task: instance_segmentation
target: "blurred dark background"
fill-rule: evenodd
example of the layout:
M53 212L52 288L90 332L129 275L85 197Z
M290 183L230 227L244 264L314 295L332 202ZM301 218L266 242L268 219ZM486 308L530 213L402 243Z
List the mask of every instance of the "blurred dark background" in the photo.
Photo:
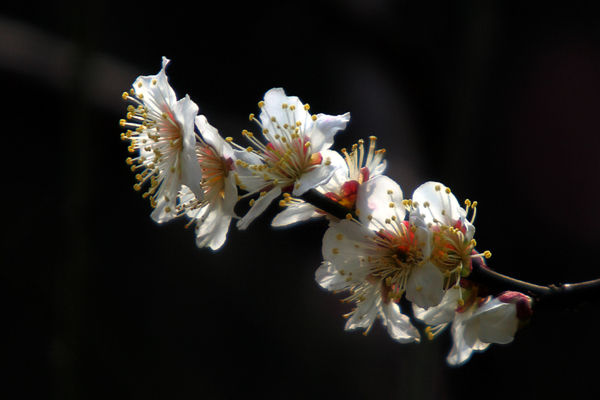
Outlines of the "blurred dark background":
M333 398L360 399L559 398L581 398L598 382L600 346L595 334L600 328L597 304L566 311L540 309L511 345L494 345L461 368L448 368L444 361L450 347L449 333L417 345L399 345L377 323L368 336L342 330L349 307L314 283L314 272L321 262L320 243L327 224L323 221L281 231L268 227L279 206L274 205L244 233L232 228L226 245L218 252L195 248L193 231L183 229L184 220L158 226L150 220L151 205L132 189L134 178L124 160L128 155L118 122L126 113L122 95L138 75L157 74L163 54L171 59L169 80L180 97L188 93L216 128L243 143L239 131L253 128L247 119L266 90L279 85L311 105L311 111L332 114L353 112L348 129L336 136L336 151L373 134L387 150L388 174L403 187L406 198L424 180L442 180L460 198L479 201L476 238L482 250L492 250L490 266L510 276L542 284L598 279L600 208L600 24L591 2L549 7L520 2L355 0L287 2L85 2L66 0L46 3L11 2L0 11L0 72L2 79L3 206L2 273L0 284L0 396L4 399L136 399Z

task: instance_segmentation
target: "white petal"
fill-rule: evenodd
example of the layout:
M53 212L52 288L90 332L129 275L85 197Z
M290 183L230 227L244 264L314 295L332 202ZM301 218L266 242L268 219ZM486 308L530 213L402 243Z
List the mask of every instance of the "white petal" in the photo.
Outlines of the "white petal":
M379 290L371 290L365 300L358 303L355 311L348 320L345 326L345 330L352 330L358 328L367 328L374 322L380 309L381 301L381 295Z
M344 130L350 118L350 114L349 112L342 115L333 116L322 114L317 115L316 127L310 136L312 147L315 152L319 152L330 148L333 143L333 136L340 130Z
M479 325L478 337L482 342L489 343L497 343L504 344L512 342L518 326L518 320L516 316L516 304L504 303L497 299L493 299L474 312L470 319L464 322L467 325L478 319Z
M307 125L307 121L311 121L309 114L304 108L303 103L295 96L287 96L282 88L274 88L266 92L263 99L264 105L261 110L259 117L264 128L271 130L272 118L274 118L278 124L282 125L284 124L295 125L298 120L304 125ZM283 104L287 104L286 108L281 107ZM291 111L292 106L296 109Z
M301 221L305 221L313 217L323 216L326 214L317 213L315 207L308 203L303 202L299 203L295 203L291 205L287 206L274 218L272 222L272 226L277 227L285 226L296 223Z
M426 324L434 326L449 323L453 321L455 315L455 311L458 305L457 301L460 297L460 290L451 289L446 291L442 300L438 306L432 307L426 310L426 309L420 307L413 303L413 311L416 318L421 320Z
M235 174L231 171L230 171L227 178L224 180L224 184L223 191L224 189L223 204L223 210L224 214L234 217L236 217L234 210L235 205L237 204L238 198L238 192L237 187L235 183Z
M359 186L356 201L356 208L360 210L360 221L370 229L375 230L379 230L383 222L394 215L400 221L404 221L405 209L402 204L403 198L400 186L390 178L382 175L366 182ZM367 216L371 214L375 221L370 221ZM394 207L389 207L392 202ZM379 224L375 223L379 220Z
M198 201L202 201L204 198L204 191L201 185L202 175L202 171L194 148L183 147L180 155L181 161L181 179L182 183L191 189Z
M444 281L443 275L438 268L434 266L431 262L426 262L424 265L413 270L407 284L406 295L407 299L412 302L425 309L439 305L443 297L444 293L443 287Z
M335 265L325 260L317 270L315 274L315 279L319 285L325 289L332 291L337 291L346 289L350 287L353 283L346 281L346 276L340 274Z
M421 213L425 215L425 221L432 224L435 220L439 221L448 226L454 226L455 222L464 218L465 214L465 210L461 208L456 198L453 193L446 193L446 186L438 182L430 182L425 183L415 190L413 197L413 201L418 203L420 208ZM429 203L429 207L425 208L425 203ZM441 190L436 190L437 186Z
M393 302L389 302L388 304L383 303L381 307L384 325L387 325L388 332L392 338L402 343L409 343L419 339L420 337L418 330L412 325L409 318L401 313L397 304Z
M195 118L195 123L197 127L201 134L203 140L214 149L219 156L228 159L235 159L233 150L231 145L224 140L219 133L217 129L210 125L204 115L200 115Z
M255 202L248 212L237 224L238 229L242 230L246 229L253 220L257 217L264 212L271 202L281 194L281 188L275 187L272 189L263 196L260 196Z

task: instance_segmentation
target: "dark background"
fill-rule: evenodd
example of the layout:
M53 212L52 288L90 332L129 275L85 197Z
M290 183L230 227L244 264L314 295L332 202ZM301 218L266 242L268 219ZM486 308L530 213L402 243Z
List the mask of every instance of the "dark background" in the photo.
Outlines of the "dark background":
M537 309L532 322L508 346L494 345L459 369L444 364L450 345L449 333L417 345L401 345L391 340L378 322L366 338L359 332L345 332L343 315L350 308L314 283L314 272L321 262L320 243L327 224L323 221L281 231L268 227L279 206L274 205L244 233L232 228L225 246L219 252L195 248L193 234L180 220L159 227L150 220L151 205L132 189L134 178L124 160L129 154L119 136L126 106L121 97L138 75L157 74L163 54L171 59L169 80L180 97L188 93L216 128L243 144L239 131L253 128L247 119L266 90L277 86L311 104L311 111L330 114L353 113L348 129L336 136L336 151L371 135L379 136L378 146L387 148L388 174L402 186L407 198L422 181L438 180L451 187L458 198L479 201L476 238L482 250L492 250L490 266L508 275L541 284L597 279L600 216L600 25L590 3L557 7L516 2L435 2L341 0L267 3L255 2L82 2L69 0L43 3L12 2L0 11L0 72L2 79L3 226L0 292L0 394L3 399L182 399L287 398L406 399L513 398L581 398L598 383L600 349L597 304L566 311Z

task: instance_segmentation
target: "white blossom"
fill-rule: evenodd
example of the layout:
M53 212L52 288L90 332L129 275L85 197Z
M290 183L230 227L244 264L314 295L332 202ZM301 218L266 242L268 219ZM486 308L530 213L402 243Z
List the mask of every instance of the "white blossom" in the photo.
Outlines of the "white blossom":
M324 184L330 180L336 170L341 164L333 151L329 150L333 142L333 136L338 131L344 129L350 117L349 113L337 116L331 116L323 114L313 115L309 113L309 105L301 103L297 97L287 96L282 88L275 88L268 91L259 105L261 111L258 120L251 114L250 119L258 123L266 144L257 139L253 132L243 131L254 147L250 146L246 150L252 157L250 161L240 158L235 164L241 169L246 169L245 173L238 173L240 187L249 192L245 197L259 192L259 198L255 201L251 201L251 210L237 223L238 229L244 229L259 215L264 211L269 204L283 192L290 192L295 196L300 196L308 190Z
M201 134L196 145L196 154L198 162L201 167L203 176L201 183L204 194L203 200L198 200L189 190L185 190L181 197L180 212L185 212L196 224L195 230L197 237L196 243L198 247L209 247L214 250L218 249L224 244L232 217L236 217L234 210L238 197L234 167L235 157L230 138L223 139L215 128L209 124L205 116L201 115L195 118L196 125Z
M414 314L416 318L421 320L430 326L425 330L430 340L448 325L452 324L451 331L453 342L452 348L447 358L448 364L457 366L467 362L474 351L483 351L492 343L506 344L512 341L519 325L531 316L531 297L515 292L506 292L496 297L488 296L483 298L477 296L478 287L466 281L462 287L448 290L439 305L426 310L413 304Z
M140 190L148 182L148 189L142 197L149 197L151 204L155 209L150 216L157 222L165 222L175 217L179 194L183 185L187 186L198 200L203 200L203 191L201 187L202 173L195 154L194 119L198 112L198 106L187 97L177 100L175 93L168 82L165 69L170 61L163 56L162 69L157 75L141 76L136 79L130 92L123 93L123 98L132 100L137 106L129 105L127 119L121 120L120 125L129 129L121 135L124 140L130 140L129 152L139 152L137 157L126 159L132 170L139 173L135 176L139 182L134 185L135 190Z

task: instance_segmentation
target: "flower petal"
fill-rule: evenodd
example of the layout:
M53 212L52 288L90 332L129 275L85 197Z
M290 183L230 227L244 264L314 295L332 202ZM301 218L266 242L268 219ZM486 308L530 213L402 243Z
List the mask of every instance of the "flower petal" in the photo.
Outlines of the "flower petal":
M316 212L317 208L308 203L302 202L298 202L285 207L272 221L272 226L277 227L285 226L302 221L305 221L313 217L323 216L326 214L318 213Z
M281 194L281 188L275 187L267 192L264 196L260 196L244 217L238 221L237 225L238 229L242 230L246 229L253 220L265 211L272 201L276 198Z
M356 208L360 210L360 221L370 229L375 230L379 230L386 219L395 216L400 221L404 220L406 210L402 204L403 199L401 187L390 178L382 175L366 182L360 185L357 193ZM372 214L372 221L367 217ZM393 202L394 207L390 207Z
M420 335L418 331L411 323L409 318L400 312L399 306L395 302L390 302L387 304L383 303L381 306L381 314L383 318L383 324L387 326L388 332L391 337L401 343L409 343L419 339Z
M425 309L439 305L443 297L444 293L443 287L444 281L443 275L438 268L434 266L431 262L427 262L423 265L415 268L412 272L409 278L406 290L406 298L410 301Z

